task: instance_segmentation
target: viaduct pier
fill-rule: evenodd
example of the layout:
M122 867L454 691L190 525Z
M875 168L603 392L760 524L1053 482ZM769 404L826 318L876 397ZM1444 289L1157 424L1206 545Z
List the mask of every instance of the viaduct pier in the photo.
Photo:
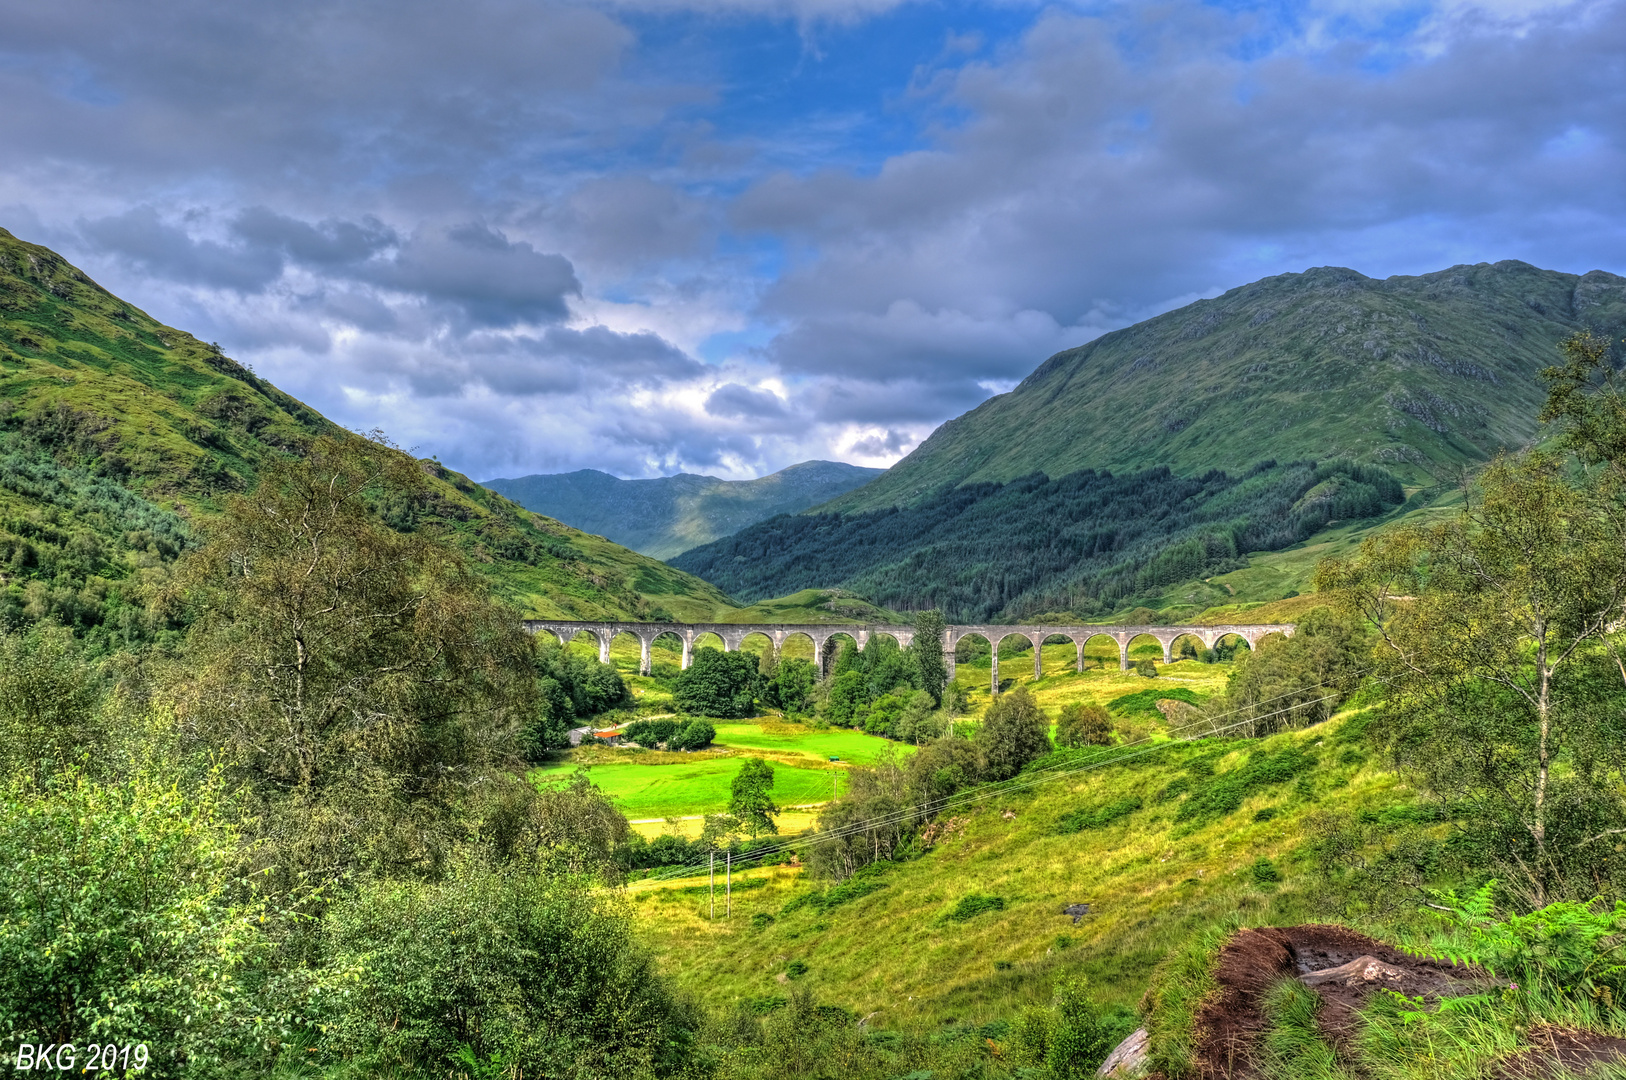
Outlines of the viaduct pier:
M670 636L681 646L682 668L689 667L697 639L709 634L719 638L725 651L738 651L749 636L762 635L777 653L787 639L800 635L811 641L821 676L827 673L833 639L846 636L862 649L873 635L891 636L900 647L908 648L915 638L913 627L888 625L655 623L540 619L524 621L524 628L533 633L547 632L566 644L584 632L597 642L600 661L608 662L611 641L619 634L631 634L641 643L640 673L650 674L652 646L659 637ZM961 639L977 636L990 643L993 693L999 693L999 643L1012 636L1025 638L1033 645L1035 677L1042 675L1040 649L1047 639L1062 636L1077 647L1077 670L1083 672L1085 647L1092 638L1107 637L1118 645L1121 669L1128 670L1130 642L1145 635L1162 646L1165 663L1172 662L1174 642L1189 634L1209 649L1226 636L1240 637L1252 650L1268 634L1292 635L1294 624L1215 625L1207 626L949 625L941 637L948 674L953 678L955 649Z

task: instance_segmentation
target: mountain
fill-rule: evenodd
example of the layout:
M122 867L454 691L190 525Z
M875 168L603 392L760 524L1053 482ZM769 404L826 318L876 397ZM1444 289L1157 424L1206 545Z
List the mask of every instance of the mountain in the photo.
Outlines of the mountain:
M1034 619L1047 614L1093 617L1136 606L1160 608L1172 602L1169 586L1238 572L1252 553L1283 551L1336 523L1375 522L1429 504L1461 468L1535 439L1544 389L1538 372L1558 360L1557 343L1579 329L1618 338L1626 327L1626 279L1600 271L1576 276L1505 261L1379 281L1348 270L1326 268L1270 278L1154 318L1052 357L1013 390L944 425L881 478L800 516L771 519L671 560L744 601L810 587L843 587L894 609L942 608L953 620ZM1197 605L1224 602L1225 582L1206 589L1178 589ZM1283 596L1303 581L1281 575Z
M1593 329L1618 339L1626 328L1626 279L1597 269L1581 276L1505 261L1377 280L1343 268L1325 267L1267 278L1114 332L1050 358L1015 389L942 426L879 480L820 509L845 512L918 502L940 488L979 481L1007 481L1039 471L1056 478L1086 468L1121 470L1165 466L1183 475L1248 468L1257 462L1344 457L1388 467L1410 483L1427 483L1533 438L1544 392L1537 373L1556 361L1555 344L1576 330Z
M221 509L223 496L252 487L260 465L273 454L296 453L314 437L341 429L212 346L157 321L106 291L55 253L0 230L0 624L54 617L109 645L164 633L143 601L177 555L194 541L190 523ZM434 461L423 461L430 489L413 512L414 526L445 529L516 607L535 616L709 618L735 609L717 588L654 560L526 510Z
M795 514L870 482L885 471L829 461L807 461L754 480L732 481L686 473L655 479L624 480L596 470L487 480L485 486L528 508L656 558L667 559L693 547L710 542L778 514Z

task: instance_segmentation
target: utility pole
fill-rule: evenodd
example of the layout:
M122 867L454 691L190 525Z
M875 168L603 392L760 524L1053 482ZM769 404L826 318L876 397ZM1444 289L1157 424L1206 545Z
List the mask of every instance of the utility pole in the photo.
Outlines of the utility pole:
M709 854L709 885L710 907L710 918L714 921L715 915L715 853L714 851Z
M730 848L725 857L725 919L731 919L731 860L732 852Z

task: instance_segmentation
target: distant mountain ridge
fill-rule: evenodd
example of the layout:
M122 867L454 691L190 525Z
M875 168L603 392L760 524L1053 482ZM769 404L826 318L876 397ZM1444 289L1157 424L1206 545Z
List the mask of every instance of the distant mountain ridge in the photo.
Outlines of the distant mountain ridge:
M1055 479L1085 468L1128 470L1166 466L1182 476L1213 469L1243 470L1262 460L1309 460L1343 457L1384 466L1412 483L1423 483L1533 439L1544 391L1537 373L1556 361L1555 344L1574 331L1592 329L1617 340L1626 329L1626 279L1598 269L1579 276L1506 260L1378 280L1346 268L1324 267L1262 279L1114 332L1050 358L1014 389L945 424L877 481L820 509L845 512L915 504L941 488L973 482L1004 482L1039 471Z
M780 514L795 514L829 500L880 477L884 470L813 459L753 480L731 481L686 472L663 478L625 480L597 470L487 480L484 485L527 508L656 558L667 559Z
M745 601L807 588L844 588L900 611L940 606L954 618L993 620L1053 613L1093 616L1159 603L1170 587L1246 567L1249 552L1285 550L1335 521L1375 523L1405 506L1417 510L1466 468L1535 439L1545 390L1539 372L1560 360L1559 341L1587 329L1618 342L1626 327L1626 279L1600 270L1577 276L1510 261L1379 281L1340 267L1264 279L1115 332L1050 358L1014 389L943 425L880 479L801 515L766 521L670 561Z

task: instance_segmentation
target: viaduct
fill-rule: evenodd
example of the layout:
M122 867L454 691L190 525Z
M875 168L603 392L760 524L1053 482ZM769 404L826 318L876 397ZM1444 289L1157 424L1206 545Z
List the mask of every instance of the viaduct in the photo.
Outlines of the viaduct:
M821 676L827 672L830 640L845 635L862 649L873 635L887 635L906 649L914 639L912 626L819 624L703 624L544 620L526 620L523 627L533 633L548 632L566 644L582 632L591 635L598 644L600 661L608 662L611 639L624 632L639 639L641 650L640 672L650 673L652 647L656 639L669 634L681 644L683 669L690 665L696 640L706 634L716 635L726 651L738 651L747 637L760 634L769 640L777 653L787 639L800 634L811 640ZM1165 663L1172 662L1173 643L1182 636L1194 636L1210 649L1223 637L1234 635L1245 640L1251 650L1268 634L1292 635L1294 624L1266 624L1258 625L1166 626L949 625L943 633L943 647L949 678L953 678L955 647L963 637L980 637L990 644L992 655L992 689L997 695L999 684L998 644L1010 636L1026 637L1034 647L1034 677L1042 675L1040 648L1049 637L1062 636L1073 642L1077 651L1077 670L1084 671L1084 647L1091 638L1102 636L1113 639L1119 647L1121 668L1127 670L1130 642L1139 636L1150 636L1162 645Z

